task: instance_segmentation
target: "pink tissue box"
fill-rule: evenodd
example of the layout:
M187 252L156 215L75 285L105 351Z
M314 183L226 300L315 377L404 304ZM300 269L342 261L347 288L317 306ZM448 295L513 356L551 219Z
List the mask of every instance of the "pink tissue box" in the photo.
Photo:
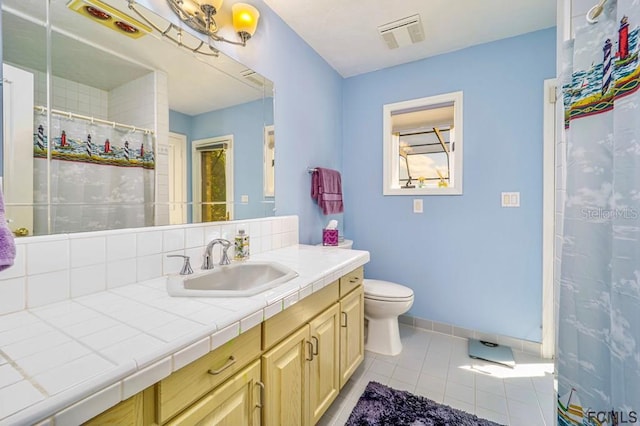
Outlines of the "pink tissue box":
M339 238L337 229L323 229L323 245L326 246L337 246Z

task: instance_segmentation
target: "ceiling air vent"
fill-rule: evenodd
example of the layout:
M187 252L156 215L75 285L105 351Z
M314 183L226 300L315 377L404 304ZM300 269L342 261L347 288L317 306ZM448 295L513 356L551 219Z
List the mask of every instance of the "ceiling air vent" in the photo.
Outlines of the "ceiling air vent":
M248 81L259 87L263 87L264 86L264 82L263 78L254 71L250 69L245 69L247 70L244 70L240 73L243 78Z
M408 17L385 24L378 27L378 31L390 49L394 49L400 47L423 41L425 37L423 27L421 22L420 15L416 14Z

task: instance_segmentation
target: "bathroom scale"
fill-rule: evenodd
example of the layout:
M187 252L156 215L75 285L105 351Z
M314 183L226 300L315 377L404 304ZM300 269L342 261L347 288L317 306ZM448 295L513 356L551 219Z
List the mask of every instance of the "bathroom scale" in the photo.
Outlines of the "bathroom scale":
M512 368L516 365L511 347L499 345L495 343L474 339L468 339L468 347L469 357L496 363Z

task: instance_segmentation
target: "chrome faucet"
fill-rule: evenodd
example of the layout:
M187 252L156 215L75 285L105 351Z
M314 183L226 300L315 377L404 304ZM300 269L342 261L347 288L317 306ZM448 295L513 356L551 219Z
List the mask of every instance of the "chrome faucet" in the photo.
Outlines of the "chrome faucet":
M230 261L228 255L228 250L231 245L230 241L221 238L217 238L208 243L203 256L203 263L201 269L206 270L213 269L212 252L213 246L218 243L222 245L222 252L220 260L219 265L229 265Z

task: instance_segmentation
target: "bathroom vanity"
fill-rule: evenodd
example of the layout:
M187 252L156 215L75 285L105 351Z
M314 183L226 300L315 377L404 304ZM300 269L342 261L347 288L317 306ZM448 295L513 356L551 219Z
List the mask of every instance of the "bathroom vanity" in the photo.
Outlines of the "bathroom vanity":
M330 405L363 359L363 265L369 261L368 252L291 244L256 254L247 262L276 262L296 271L298 276L270 290L248 297L173 297L168 294L166 275L0 316L0 362L5 369L14 369L24 377L16 382L2 382L7 376L0 377L3 405L0 415L0 424L193 424L214 419L232 424L315 424ZM190 232L202 224L185 227L134 231L142 233L163 233ZM285 224L295 218L257 219ZM59 251L61 236L53 246L48 236L46 245ZM17 343L7 343L7 338L20 333ZM109 232L106 238L120 238L124 233ZM27 356L18 352L28 350L34 353ZM286 230L288 225L271 229ZM38 239L28 244L43 244ZM202 253L202 246L193 250Z
M314 425L335 399L346 382L363 360L364 353L363 330L363 268L359 267L311 295L153 385L94 418L87 423L93 425L114 424L125 425L158 424L178 425L205 422L240 425Z

